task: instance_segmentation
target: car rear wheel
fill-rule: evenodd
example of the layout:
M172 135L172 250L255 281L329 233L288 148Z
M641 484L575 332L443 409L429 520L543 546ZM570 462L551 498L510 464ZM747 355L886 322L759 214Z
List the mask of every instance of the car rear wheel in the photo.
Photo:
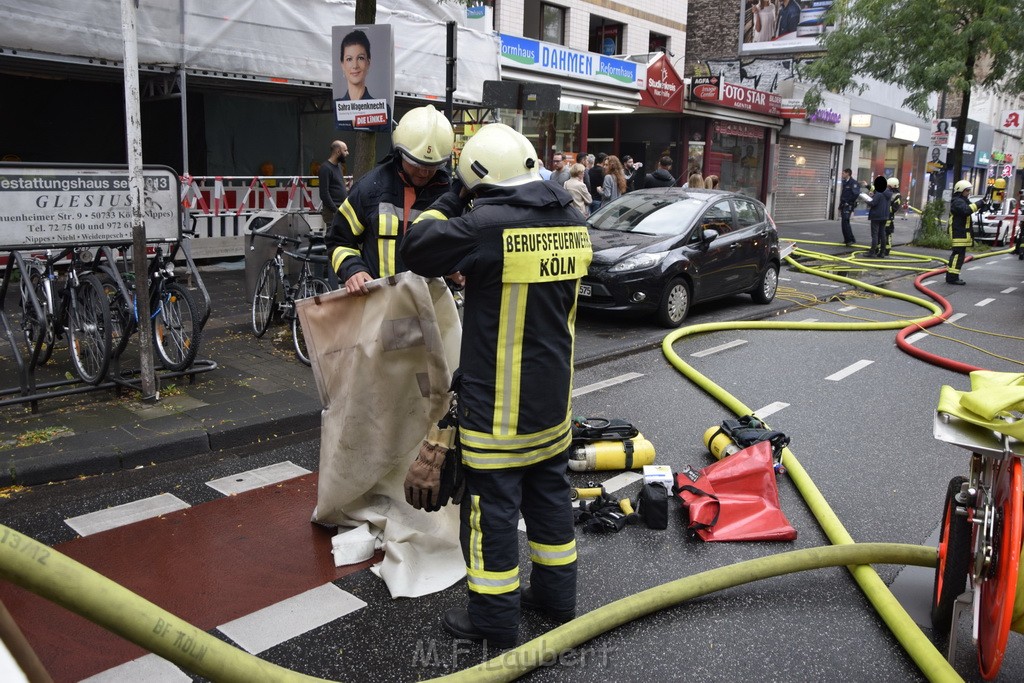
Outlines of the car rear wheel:
M750 292L754 302L760 304L766 304L771 302L774 298L776 294L778 286L779 269L777 265L773 263L769 263L757 284Z
M666 286L662 294L657 313L658 322L663 326L671 328L678 327L686 317L691 303L690 289L686 281L679 277L670 281Z

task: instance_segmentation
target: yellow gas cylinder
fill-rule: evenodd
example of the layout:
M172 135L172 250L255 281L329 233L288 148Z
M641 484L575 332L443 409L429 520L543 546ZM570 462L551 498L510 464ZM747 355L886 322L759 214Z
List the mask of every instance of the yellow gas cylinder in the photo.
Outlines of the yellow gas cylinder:
M728 455L738 452L742 449L736 444L732 440L728 435L717 426L712 426L704 433L703 440L704 444L715 458L719 460Z
M999 178L994 181L992 188L991 199L992 204L1000 204L1004 201L1005 197L1006 180L1002 178Z
M636 437L622 441L597 441L576 447L570 455L569 468L575 471L639 469L654 462L655 450L653 444L639 433ZM631 454L627 454L628 449L632 449Z

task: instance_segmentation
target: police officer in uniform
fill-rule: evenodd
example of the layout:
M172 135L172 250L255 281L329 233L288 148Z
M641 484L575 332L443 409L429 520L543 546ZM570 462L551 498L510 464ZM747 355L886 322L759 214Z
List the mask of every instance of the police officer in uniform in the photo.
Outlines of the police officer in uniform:
M536 151L524 136L504 124L487 124L467 142L461 154L453 188L416 219L401 249L403 260L413 272L430 277L458 271L465 275L466 297L458 389L459 437L467 487L461 506L461 543L467 567L468 607L447 610L441 625L459 639L486 640L493 647L510 647L516 642L521 607L538 611L554 621L565 622L576 616L576 551L567 467L571 434L571 388L577 291L592 258L589 236L569 192L539 178ZM520 587L518 516L525 519L531 560L530 587Z
M450 188L450 176L444 166L448 163L454 143L454 131L449 121L430 104L410 110L402 117L393 134L393 152L355 184L337 212L325 238L331 265L350 294L362 295L367 293L366 282L407 270L399 251L408 228L419 214Z
M855 242L850 220L860 195L860 187L858 183L852 176L852 169L846 168L842 173L840 204L841 226L844 243L847 247L853 246Z
M887 182L887 186L892 194L891 196L889 210L889 218L886 224L886 239L884 249L883 256L888 255L892 247L892 239L894 232L894 220L895 216L902 208L902 198L899 192L899 180L894 177L890 177Z
M969 181L961 180L955 184L950 205L950 216L948 220L949 232L952 242L952 251L949 261L946 274L946 280L947 284L962 285L967 284L960 276L961 269L965 260L967 248L973 245L972 228L972 215L980 210L987 211L989 207L988 201L982 200L975 204L969 202L968 197L973 186Z

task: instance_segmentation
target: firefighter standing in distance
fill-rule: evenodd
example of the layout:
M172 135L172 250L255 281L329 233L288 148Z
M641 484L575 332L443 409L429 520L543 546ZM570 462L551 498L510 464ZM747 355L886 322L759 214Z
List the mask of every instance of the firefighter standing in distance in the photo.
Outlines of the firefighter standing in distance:
M860 186L852 176L852 171L849 167L842 171L841 195L840 200L841 226L844 243L847 248L855 245L855 240L850 222L851 216L855 209L860 196Z
M348 293L359 295L367 294L366 282L407 270L399 253L406 232L414 219L435 200L450 189L450 176L444 166L448 163L454 143L453 128L443 114L429 104L411 110L402 117L394 131L392 153L356 183L336 214L327 232L325 241L332 266Z
M961 269L965 260L967 248L973 245L972 228L972 215L979 211L988 211L989 203L983 199L977 203L971 203L967 200L973 185L969 181L961 180L955 184L950 205L950 213L948 225L952 243L952 251L949 261L946 274L946 280L947 284L962 285L966 284L964 280L960 278Z
M890 177L887 182L888 187L892 194L890 199L889 218L886 224L886 236L885 249L883 255L888 255L892 247L892 239L894 232L894 221L896 214L902 209L902 198L899 192L899 180L894 177Z
M869 202L869 216L871 228L871 248L868 254L869 257L884 257L886 246L886 224L889 217L891 192L888 187L886 177L877 175L873 182L874 191Z
M401 255L411 271L427 277L458 271L466 277L463 339L458 377L459 434L466 484L461 510L461 543L467 567L468 608L449 609L442 618L442 626L457 638L488 641L492 647L509 647L517 641L521 607L539 611L557 623L573 619L576 611L576 547L567 468L571 435L571 391L576 305L580 278L586 273L593 254L584 220L566 190L539 178L536 150L524 136L504 124L487 124L468 141L461 153L453 189L420 216L407 234ZM518 521L520 510L525 521L532 565L530 586L520 590Z

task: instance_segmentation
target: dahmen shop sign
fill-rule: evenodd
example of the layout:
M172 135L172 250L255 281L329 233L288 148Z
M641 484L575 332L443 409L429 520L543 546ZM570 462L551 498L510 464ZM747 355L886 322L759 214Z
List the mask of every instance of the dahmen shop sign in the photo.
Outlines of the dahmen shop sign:
M758 90L744 86L727 82L716 76L708 77L693 77L691 84L691 100L700 101L736 109L774 116L781 116L781 97L777 94Z

